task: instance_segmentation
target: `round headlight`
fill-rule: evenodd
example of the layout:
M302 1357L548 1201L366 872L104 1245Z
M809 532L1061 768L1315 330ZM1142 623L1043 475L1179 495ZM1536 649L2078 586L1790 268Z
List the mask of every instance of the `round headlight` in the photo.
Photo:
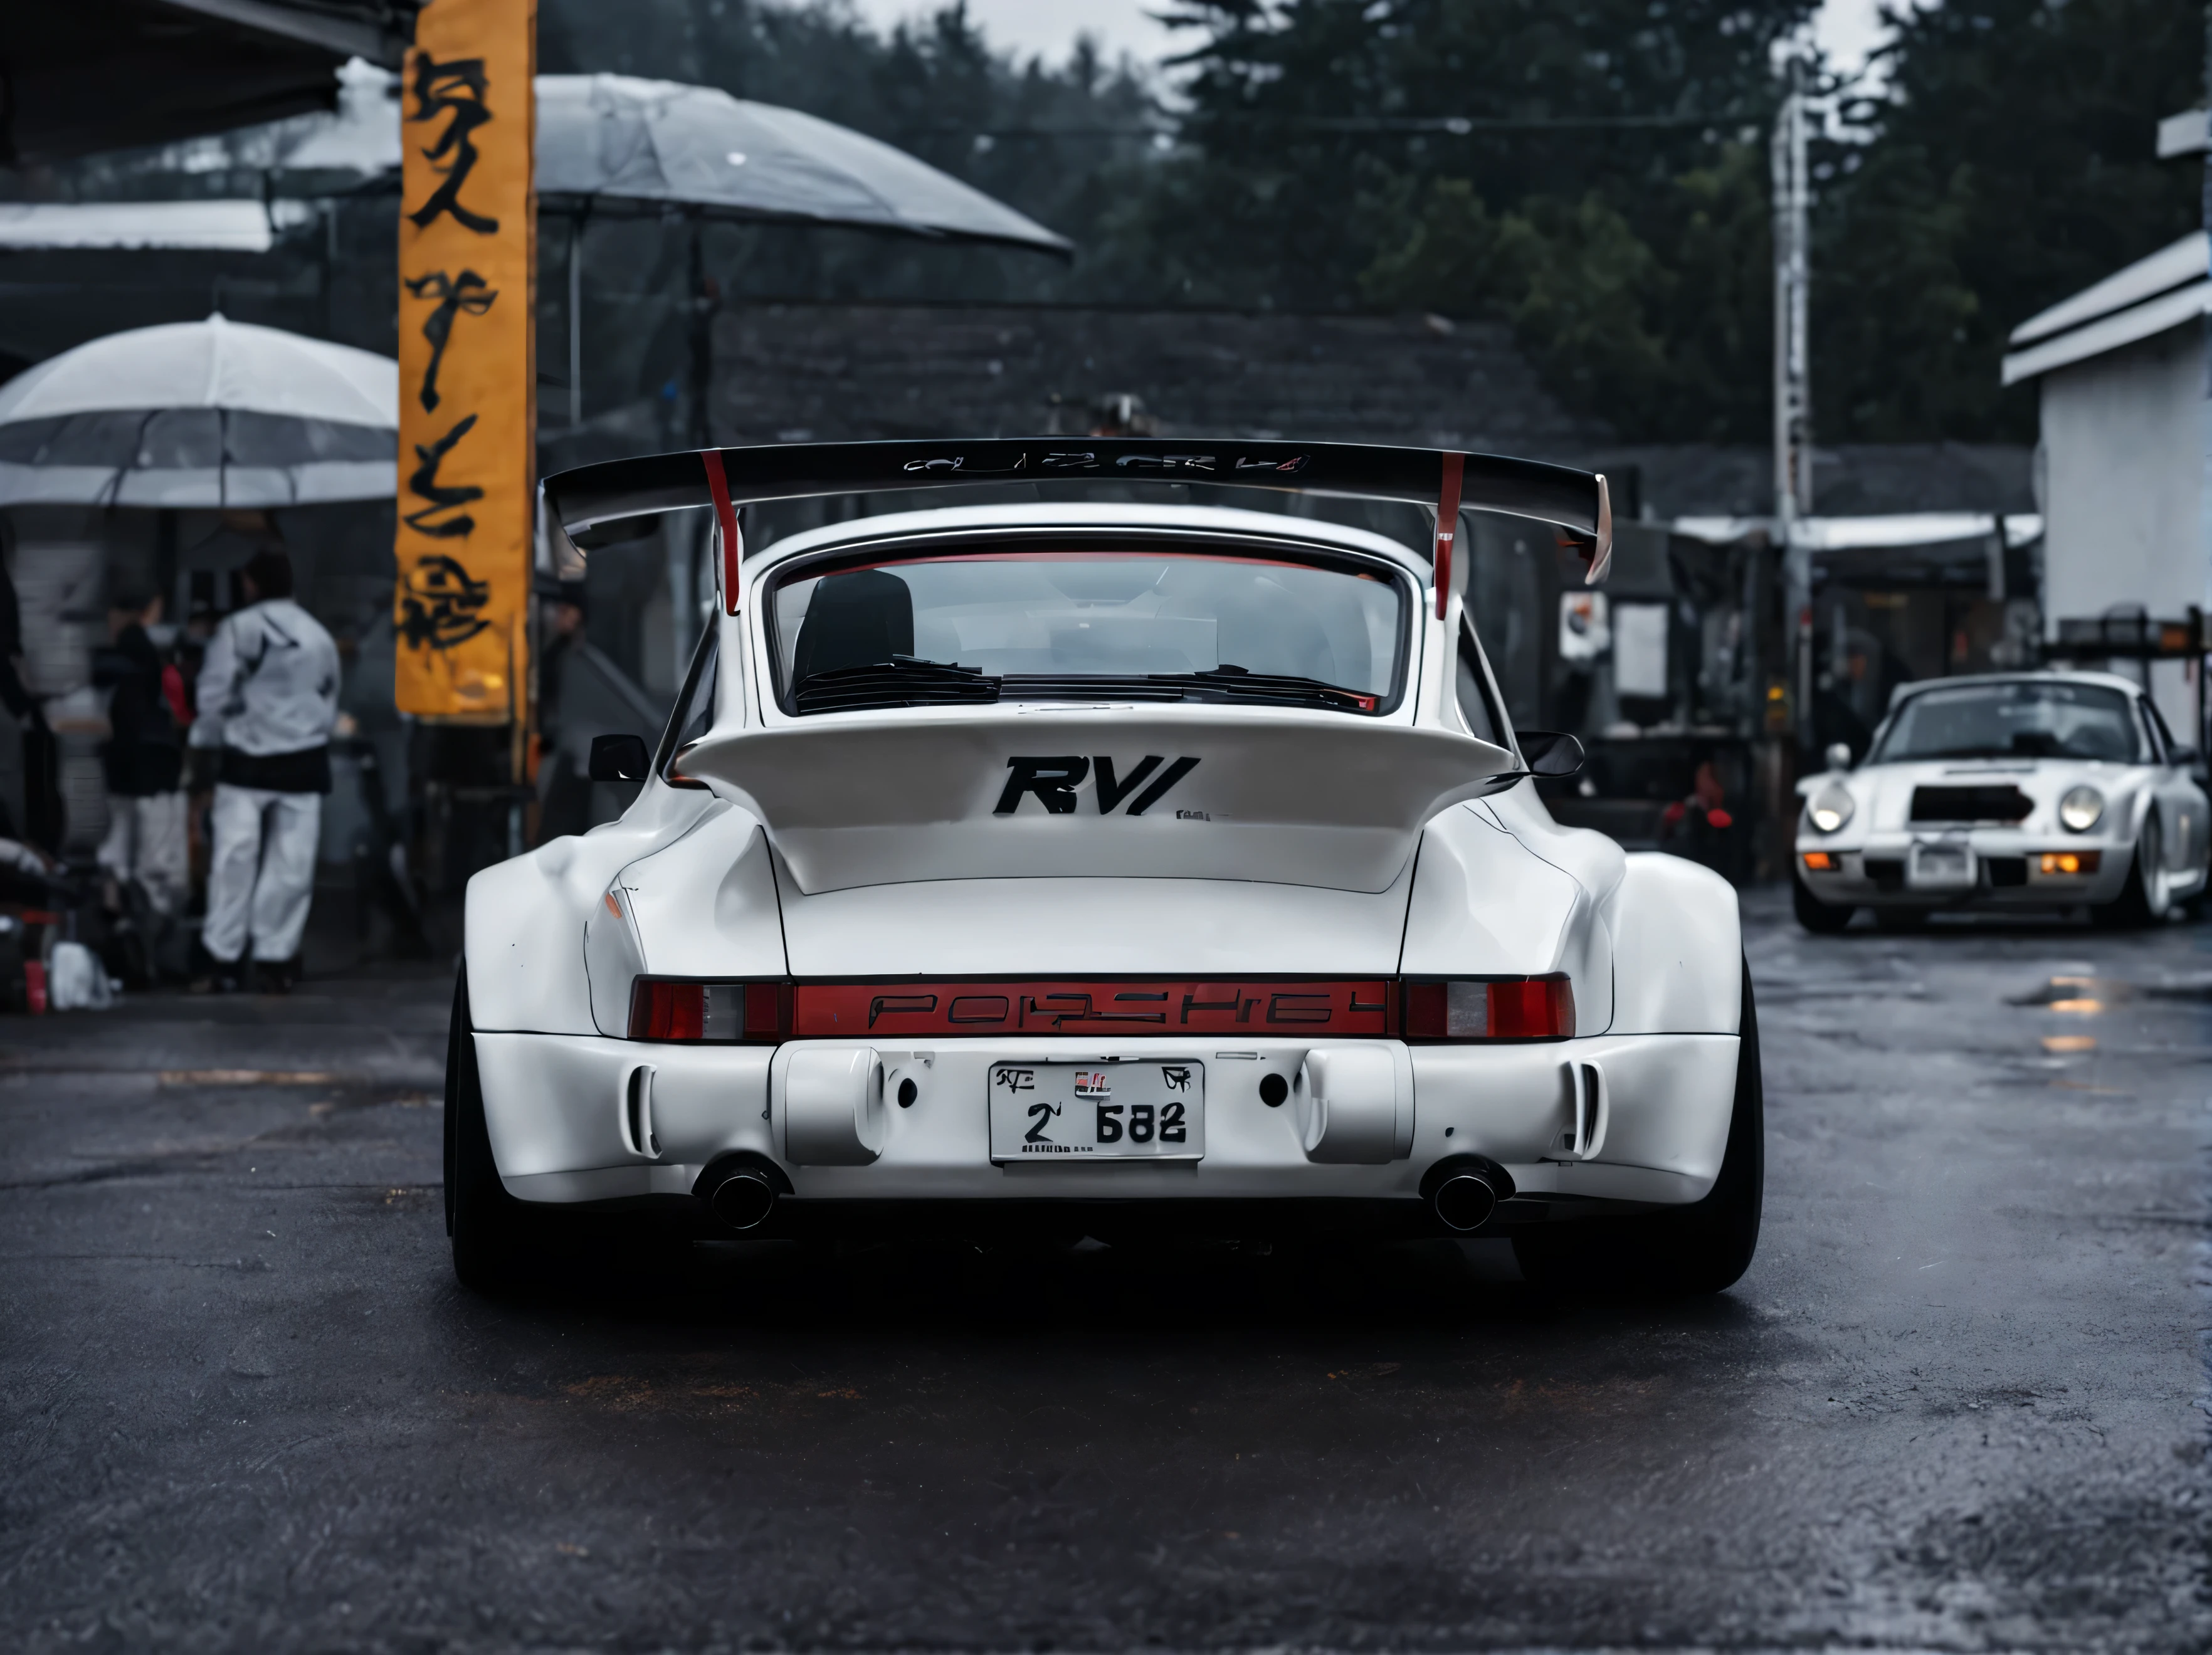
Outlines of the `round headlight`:
M1808 809L1808 817L1813 826L1822 834L1836 833L1850 819L1855 810L1854 800L1847 790L1839 786L1830 785L1815 796Z
M2058 814L2061 823L2069 832L2083 833L2094 827L2103 814L2105 801L2103 795L2093 786L2080 785L2068 791L2058 803Z

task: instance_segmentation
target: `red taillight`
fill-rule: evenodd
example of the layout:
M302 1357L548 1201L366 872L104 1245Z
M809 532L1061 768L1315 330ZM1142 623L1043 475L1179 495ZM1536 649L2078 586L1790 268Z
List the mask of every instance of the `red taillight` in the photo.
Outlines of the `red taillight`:
M1567 1039L1576 1032L1571 981L1563 973L1533 978L1411 981L1405 985L1404 1033L1407 1039L1443 1040L1532 1040Z
M664 1040L699 1040L704 1036L706 985L697 983L684 983L639 979L634 985L629 1034L631 1039Z
M634 984L629 1034L635 1040L775 1044L788 1037L791 1025L793 990L783 982L702 983L640 978Z

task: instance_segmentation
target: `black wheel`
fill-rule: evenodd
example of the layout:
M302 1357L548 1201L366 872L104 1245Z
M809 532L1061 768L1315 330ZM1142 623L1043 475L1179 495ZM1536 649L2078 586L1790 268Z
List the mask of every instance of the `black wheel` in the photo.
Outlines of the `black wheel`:
M1753 990L1747 963L1744 972L1739 1062L1729 1136L1718 1178L1705 1199L1679 1210L1624 1221L1565 1222L1515 1237L1515 1255L1525 1277L1537 1285L1574 1290L1632 1289L1664 1297L1723 1292L1740 1279L1754 1258L1763 1210L1764 1166L1763 1083Z
M2111 903L2091 906L2092 923L2106 928L2140 928L2160 923L2165 917L2166 901L2156 874L2146 870L2158 869L2162 848L2159 819L2154 809L2147 814L2137 839L2126 882L2119 895Z
M1856 911L1853 906L1832 904L1822 901L1809 890L1801 876L1792 876L1792 890L1795 915L1801 926L1808 932L1824 935L1838 933L1847 928Z
M524 1204L510 1195L501 1182L489 1145L464 968L457 985L450 1024L445 1088L444 1166L447 1222L456 1275L465 1286L487 1293L514 1285L520 1276L529 1250Z

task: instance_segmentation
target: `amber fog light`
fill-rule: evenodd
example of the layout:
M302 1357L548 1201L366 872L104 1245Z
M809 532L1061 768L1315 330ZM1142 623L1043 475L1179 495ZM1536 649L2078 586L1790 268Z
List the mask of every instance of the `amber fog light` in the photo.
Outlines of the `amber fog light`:
M2097 873L2100 864L2100 852L2094 851L2043 853L2039 858L2039 871L2045 875L2072 876Z
M1802 864L1808 871L1825 872L1838 870L1840 865L1838 859L1830 853L1824 852L1812 852L1802 854Z

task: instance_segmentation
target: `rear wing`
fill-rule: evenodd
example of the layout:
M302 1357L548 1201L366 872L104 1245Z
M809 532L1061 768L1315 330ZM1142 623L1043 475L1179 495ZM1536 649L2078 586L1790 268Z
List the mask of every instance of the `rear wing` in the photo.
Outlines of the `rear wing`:
M1437 512L1435 560L1440 606L1448 585L1458 513L1464 508L1534 519L1569 531L1589 565L1587 584L1596 585L1607 572L1613 544L1612 513L1605 476L1566 467L1504 457L1376 446L1191 439L1059 438L783 445L672 452L582 466L544 480L549 524L563 541L614 520L711 506L716 512L726 562L734 566L738 544L737 506L753 502L911 489L1087 481L1225 487L1399 501L1430 507ZM735 579L724 586L734 601Z

